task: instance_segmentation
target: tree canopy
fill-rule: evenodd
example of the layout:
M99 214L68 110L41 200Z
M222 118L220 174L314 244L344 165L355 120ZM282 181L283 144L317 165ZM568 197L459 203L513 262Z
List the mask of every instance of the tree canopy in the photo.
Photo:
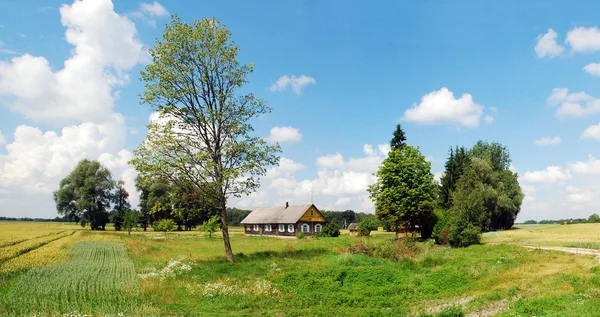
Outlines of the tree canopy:
M375 205L375 211L379 219L387 221L394 225L397 231L404 226L413 231L418 227L424 237L430 236L433 224L431 222L435 198L435 186L434 177L430 169L430 164L417 148L406 145L401 148L391 150L376 173L377 180L375 184L368 186L368 192Z
M105 229L105 225L109 222L109 215L108 211L114 198L113 190L116 185L109 170L98 162L85 159L79 162L73 171L60 182L59 189L53 193L53 195L58 213L71 219L76 219L83 225L89 223L92 230Z
M157 177L175 183L184 182L193 186L195 190L214 201L220 217L226 256L229 261L234 260L229 238L226 209L228 197L246 195L259 188L259 177L266 174L266 167L278 164L280 146L267 144L262 138L252 136L253 128L249 121L272 111L263 100L250 93L236 94L248 81L247 76L255 69L253 64L240 64L237 59L240 48L231 41L231 32L215 19L195 20L193 24L184 23L174 15L170 24L166 26L162 39L157 39L154 47L149 50L152 61L140 74L145 86L141 101L158 113L158 118L148 126L149 131L146 139L135 151L135 158L131 161L144 177Z

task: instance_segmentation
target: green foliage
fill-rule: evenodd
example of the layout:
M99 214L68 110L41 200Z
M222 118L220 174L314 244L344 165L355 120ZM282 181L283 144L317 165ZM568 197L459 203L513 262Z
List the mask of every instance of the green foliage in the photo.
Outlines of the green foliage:
M435 186L434 177L430 170L431 165L420 152L419 149L407 145L399 149L392 150L377 171L377 182L368 187L368 193L375 204L377 217L394 225L398 231L405 223L412 232L418 227L422 229L427 228L429 235L433 226L431 222L435 198Z
M459 147L458 146L454 149L450 147L450 153L447 161L445 164L445 171L440 180L440 184L439 203L443 208L448 209L452 206L452 193L456 188L458 181L471 163L471 157L467 149L463 146Z
M299 239L303 239L305 238L305 234L302 232L298 232L297 237Z
M75 168L68 176L61 180L59 189L53 193L53 195L58 213L71 219L75 219L81 223L83 228L88 222L93 230L104 229L109 220L109 216L107 209L114 201L114 196L112 192L115 186L113 179L109 170L96 161L91 161L86 159L79 162Z
M453 246L460 247L466 247L471 245L480 244L481 238L481 232L479 228L470 223L465 222L460 220L453 220L450 224L448 234L448 239L449 243Z
M391 149L401 149L406 143L406 139L405 134L402 128L400 123L398 123L394 132L392 140L390 142Z
M590 216L587 221L589 223L600 223L600 216L597 214L595 213L591 215Z
M113 199L113 208L111 212L112 217L112 221L114 224L115 230L120 231L123 224L123 219L124 215L131 207L128 200L130 194L125 190L124 185L124 181L119 180L117 184L117 188L114 194Z
M403 238L401 239L394 239L393 241L385 243L375 242L369 241L371 240L360 239L348 247L348 252L352 254L362 254L374 257L379 257L397 262L406 259L414 259L421 251L421 249L413 239L407 238Z
M537 224L538 222L534 220L528 220L523 223L525 224Z
M337 226L336 224L329 222L323 227L321 232L319 232L318 237L338 237L340 234L340 230Z
M129 235L130 235L132 230L137 227L139 222L140 214L138 211L134 210L129 210L124 214L122 228L125 230L127 230Z
M251 210L243 210L235 208L227 208L227 223L232 226L240 226L242 220L250 214Z
M379 225L379 221L372 219L364 219L364 220L358 223L358 228L357 228L359 237L360 236L370 236L371 231L376 230Z
M448 238L448 220L446 214L443 209L435 209L434 213L436 217L436 222L432 232L432 236L437 244L445 245L449 243Z
M172 219L163 219L158 221L153 224L153 230L167 233L165 232L170 232L174 230L176 224L175 223Z
M183 22L175 15L166 27L163 35L148 52L152 60L141 73L141 79L145 84L145 90L141 93L142 102L159 113L159 118L150 124L146 140L134 151L135 157L132 162L143 177L157 177L175 183L184 182L193 186L195 190L214 201L221 217L225 252L229 261L234 261L230 244L227 223L226 205L229 197L249 194L260 188L259 177L265 175L268 166L279 164L280 145L268 145L264 139L252 135L253 129L251 121L272 111L265 101L250 94L237 94L248 81L248 75L255 69L253 64L241 65L237 60L239 49L231 39L231 32L214 18L197 20L191 25Z
M212 237L213 233L219 230L220 222L220 217L218 216L213 216L203 223L201 230L209 233L209 238Z

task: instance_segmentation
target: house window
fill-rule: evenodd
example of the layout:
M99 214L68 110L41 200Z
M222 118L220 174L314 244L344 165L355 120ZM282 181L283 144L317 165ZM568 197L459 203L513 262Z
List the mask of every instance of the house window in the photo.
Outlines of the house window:
M316 224L315 227L315 232L318 233L322 231L322 225L320 224Z
M314 210L311 210L310 213L311 216L314 216Z
M271 232L272 230L271 226L272 225L268 224L264 226L264 230L268 232Z
M288 232L292 233L293 231L294 233L294 225L292 224L288 224Z
M301 227L301 232L305 233L309 233L310 231L310 226L307 224L302 224Z
M281 232L285 232L285 226L284 224L280 224L279 227L279 231Z
M259 225L258 224L254 224L253 227L253 231L259 231Z

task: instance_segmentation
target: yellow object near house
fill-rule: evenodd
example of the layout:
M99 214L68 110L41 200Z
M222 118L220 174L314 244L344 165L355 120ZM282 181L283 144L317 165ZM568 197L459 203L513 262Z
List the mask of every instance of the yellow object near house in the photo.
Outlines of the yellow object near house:
M384 230L384 228L380 226L377 228L377 231L383 232Z

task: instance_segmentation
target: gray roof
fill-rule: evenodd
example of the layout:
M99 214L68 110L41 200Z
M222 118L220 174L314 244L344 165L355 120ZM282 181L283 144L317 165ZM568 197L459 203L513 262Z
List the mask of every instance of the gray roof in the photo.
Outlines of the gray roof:
M240 222L243 224L287 224L296 223L312 205L290 205L286 208L285 206L277 207L270 207L258 208L254 210L245 218Z
M348 227L348 230L357 230L358 228L358 224L356 223L350 223Z

